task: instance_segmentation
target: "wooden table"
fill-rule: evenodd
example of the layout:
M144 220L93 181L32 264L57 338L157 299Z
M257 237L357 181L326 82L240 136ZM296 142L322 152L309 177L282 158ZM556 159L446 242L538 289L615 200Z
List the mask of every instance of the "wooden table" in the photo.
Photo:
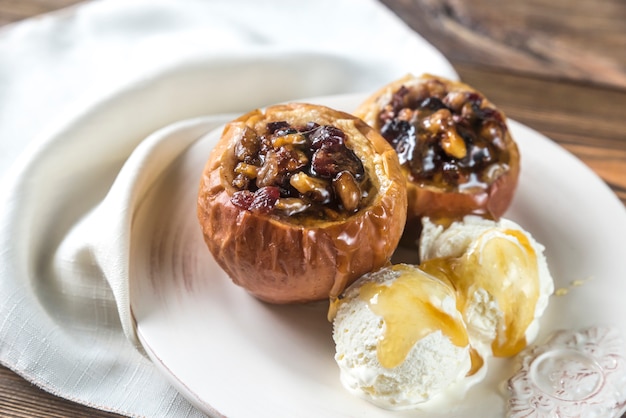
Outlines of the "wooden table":
M522 2L505 2L493 0L381 0L408 24L443 52L464 80L483 92L509 116L543 133L576 155L602 177L625 205L626 198L626 3L622 0L526 0ZM113 417L117 415L91 409L51 395L35 387L7 369L0 367L0 417ZM0 25L6 24L81 2L77 0L0 0Z

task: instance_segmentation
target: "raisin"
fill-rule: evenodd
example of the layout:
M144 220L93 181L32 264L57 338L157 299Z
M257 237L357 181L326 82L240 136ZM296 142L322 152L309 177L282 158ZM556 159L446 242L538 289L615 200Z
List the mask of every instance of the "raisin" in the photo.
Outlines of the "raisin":
M501 113L494 109L489 107L486 107L475 110L476 117L482 121L492 121L502 122Z
M433 147L427 147L423 153L422 159L422 163L421 167L414 168L412 171L418 174L423 178L431 178L436 172L436 170L440 163L441 157L436 151Z
M365 171L361 160L355 155L353 151L346 147L336 148L323 146L314 152L311 162L311 170L314 175L329 179L333 178L342 171L348 171L358 180L362 179Z
M400 138L407 135L411 127L411 125L408 121L396 119L391 119L386 122L381 129L381 134L390 144L394 145L398 142Z
M267 123L266 127L269 135L281 136L284 135L297 132L297 130L291 127L289 123L285 121L279 121L275 122L271 122Z
M403 164L412 160L417 139L415 126L407 121L397 119L393 119L386 122L381 131L382 136L393 146L397 153L401 164Z
M459 161L459 166L465 168L472 169L485 167L491 162L493 158L492 153L490 149L487 144L481 143L483 144L474 144L468 147L468 152L466 156Z
M436 97L428 97L422 101L419 106L420 109L427 109L433 111L433 112L442 109L446 108L448 107L444 104L442 100Z
M394 113L398 113L401 108L405 106L406 97L410 91L406 86L402 85L392 96L390 103Z
M441 166L442 174L444 181L449 184L455 184L459 182L461 175L458 165L448 161L444 161Z
M316 150L324 146L324 147L336 149L345 145L345 134L339 129L332 126L324 125L326 126L320 126L310 132L309 137L312 149Z

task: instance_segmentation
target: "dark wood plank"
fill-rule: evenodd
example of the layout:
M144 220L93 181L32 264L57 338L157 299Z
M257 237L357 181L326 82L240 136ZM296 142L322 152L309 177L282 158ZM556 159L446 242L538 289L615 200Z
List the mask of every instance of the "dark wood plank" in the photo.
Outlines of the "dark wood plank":
M626 88L626 10L624 0L530 0L520 1L480 0L381 0L404 19L412 28L425 37L454 62L477 64L515 72L581 81L586 81L616 87Z
M56 10L76 4L80 3L84 0L0 0L0 26L19 21L29 17L38 15Z
M62 418L70 417L83 418L111 418L120 417L120 415L98 410L63 399L55 396L31 384L7 368L0 366L0 417L14 417L18 418L33 417Z

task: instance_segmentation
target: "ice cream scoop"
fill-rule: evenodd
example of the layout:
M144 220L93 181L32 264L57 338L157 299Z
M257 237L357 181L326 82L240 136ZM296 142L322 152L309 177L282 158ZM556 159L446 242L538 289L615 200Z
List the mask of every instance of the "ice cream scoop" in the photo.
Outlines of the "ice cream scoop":
M336 344L336 361L339 366L342 384L352 393L364 398L379 406L390 409L403 409L412 408L434 399L447 392L461 393L472 383L480 379L480 375L467 378L476 371L467 331L457 305L454 289L444 282L426 273L414 266L400 264L381 269L363 277L346 291L338 304L334 322L333 338Z
M539 328L539 319L547 307L549 296L553 293L554 284L543 252L545 248L517 223L503 218L498 221L488 220L475 216L466 216L463 220L454 222L446 227L425 219L420 244L420 267L429 273L448 280L455 287L459 304L473 346L483 354L488 350L496 357L508 357L516 354L534 340Z
M349 287L330 309L335 312L333 335L336 345L335 360L339 366L342 384L351 392L387 409L429 408L453 397L458 397L486 375L488 359L493 356L508 357L515 355L536 337L541 316L553 291L553 283L541 245L527 232L514 222L503 219L497 222L472 216L448 225L438 224L425 219L420 244L421 264L417 266L402 264L385 267L362 277Z

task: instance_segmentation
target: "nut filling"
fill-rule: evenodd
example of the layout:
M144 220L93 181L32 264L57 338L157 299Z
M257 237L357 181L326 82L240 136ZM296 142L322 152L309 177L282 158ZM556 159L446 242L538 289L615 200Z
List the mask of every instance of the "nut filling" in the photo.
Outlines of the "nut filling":
M382 110L379 115L382 136L393 146L398 154L400 162L408 171L409 180L417 183L434 185L448 191L478 189L485 189L504 172L508 171L510 158L506 143L507 128L503 114L496 109L478 93L470 91L454 90L448 91L443 83L438 80L430 80L418 88L412 89L403 86L393 94L390 101Z
M311 121L304 126L293 126L285 121L267 122L264 133L258 133L249 127L244 128L234 147L235 163L234 175L231 185L238 190L232 195L231 202L236 206L253 212L291 217L297 220L313 219L330 220L343 219L363 207L372 188L370 180L359 157L346 144L346 134L339 128L329 125L319 125Z

